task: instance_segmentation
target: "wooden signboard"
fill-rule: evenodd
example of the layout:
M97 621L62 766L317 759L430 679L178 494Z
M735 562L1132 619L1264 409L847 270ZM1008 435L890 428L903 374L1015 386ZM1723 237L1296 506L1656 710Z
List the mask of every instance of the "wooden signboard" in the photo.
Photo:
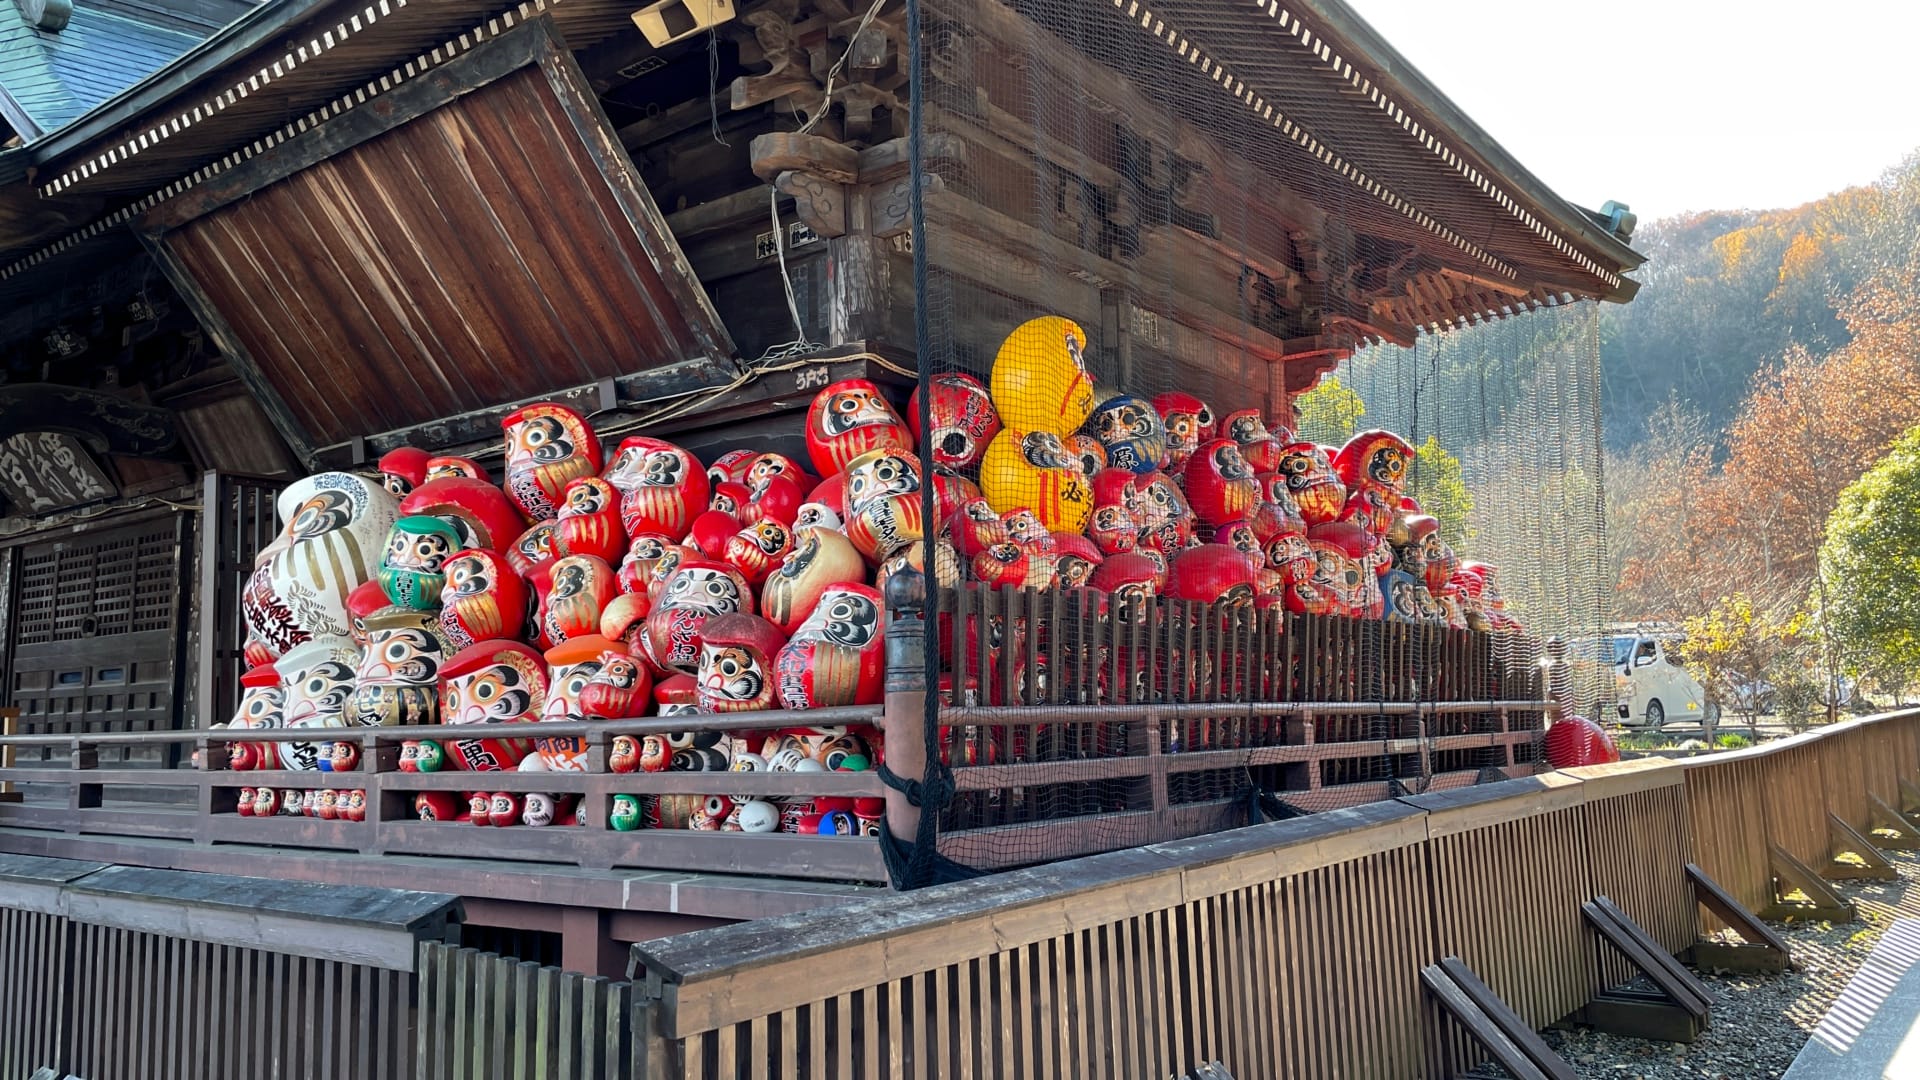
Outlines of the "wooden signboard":
M87 505L117 496L118 490L76 437L61 432L25 432L0 440L0 492L18 513L34 516Z

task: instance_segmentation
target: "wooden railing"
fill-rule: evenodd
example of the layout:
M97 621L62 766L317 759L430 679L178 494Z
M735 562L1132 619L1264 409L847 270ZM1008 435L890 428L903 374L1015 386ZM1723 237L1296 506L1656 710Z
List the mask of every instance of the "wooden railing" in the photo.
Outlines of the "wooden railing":
M1671 848L1686 829L1681 768L1659 761L1573 771L1377 803L1187 841L1117 852L837 909L679 936L635 946L636 961L646 968L655 1075L720 1080L745 1074L781 1077L1168 1076L1217 1059L1235 1076L1438 1076L1471 1055L1436 1037L1416 980L1419 968L1449 953L1465 957L1531 1024L1546 1025L1586 1003L1605 977L1581 929L1579 903L1608 892L1674 951L1691 945L1695 926L1678 861L1623 890L1621 860L1594 854L1612 839L1596 831L1625 826Z
M1084 590L995 589L972 585L940 592L932 631L945 684L932 751L953 767L955 796L938 818L939 853L971 868L998 869L1212 832L1244 822L1249 787L1275 793L1297 810L1314 812L1386 798L1404 791L1434 791L1536 772L1549 712L1534 644L1521 635L1294 613L1155 597L1120 604Z
M1142 847L827 909L646 942L635 947L632 987L438 943L431 927L406 924L429 944L379 945L400 932L355 926L292 937L260 910L227 925L207 913L247 904L222 890L182 906L192 917L155 917L144 904L48 899L70 893L55 861L0 855L0 1067L20 1075L52 1060L77 1062L84 1076L587 1076L805 1080L1009 1076L1168 1077L1217 1060L1234 1076L1441 1077L1455 1075L1478 1055L1422 998L1419 969L1447 955L1459 956L1531 1025L1560 1020L1630 973L1581 926L1580 903L1605 894L1664 947L1679 954L1695 942L1700 922L1684 864L1697 861L1754 907L1772 898L1772 872L1750 853L1777 848L1817 866L1830 854L1827 814L1883 835L1920 792L1920 710L1856 721L1751 750L1682 762L1639 760L1394 799L1185 841ZM274 884L273 902L299 913L342 896L333 887ZM91 893L133 899L152 893L129 877ZM159 873L67 863L75 875ZM165 874L187 898L204 875Z
M1688 759L1683 764L1695 862L1750 910L1763 911L1774 903L1780 852L1814 869L1825 865L1833 849L1829 815L1866 835L1907 811L1920 810L1920 790L1914 787L1920 762L1920 709L1835 723L1806 733L1741 750Z
M512 725L513 738L584 738L595 772L398 772L398 743L427 736L447 737L460 729L444 727L262 729L16 737L6 744L58 743L68 749L69 769L0 769L0 779L65 788L65 805L41 803L0 807L0 825L72 833L351 851L367 854L473 855L596 868L641 867L877 882L888 880L878 844L872 837L702 832L666 828L617 833L607 827L614 794L685 796L879 797L885 789L874 772L605 772L609 744L618 735L666 734L703 726L739 730L769 730L811 724L873 724L880 720L879 709L858 707L795 712L773 711L729 717L663 718ZM456 821L420 821L410 805L417 792L471 790L575 794L586 801L590 827L479 829ZM235 742L308 743L337 741L359 743L361 767L349 772L226 769L225 746ZM294 816L250 817L234 811L240 788L263 786L286 790L365 790L367 819L359 822ZM205 768L162 772L96 768L95 746L149 741L195 742ZM191 800L181 807L113 805L107 794L116 787L151 789L157 785L185 789ZM495 726L486 734L502 738L507 732Z

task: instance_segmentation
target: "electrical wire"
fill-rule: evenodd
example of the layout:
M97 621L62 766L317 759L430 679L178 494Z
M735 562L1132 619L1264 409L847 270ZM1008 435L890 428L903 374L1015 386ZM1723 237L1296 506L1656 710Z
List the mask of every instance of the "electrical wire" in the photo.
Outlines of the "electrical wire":
M775 249L789 313L796 335L795 340L768 348L756 364L775 357L816 350L822 346L809 339L800 314L794 285L787 265L784 231L778 208L779 191L770 184L770 211ZM864 14L850 37L846 48L830 68L823 83L823 93L820 106L802 122L795 134L807 134L822 121L830 111L836 81L861 37L888 0L874 0Z

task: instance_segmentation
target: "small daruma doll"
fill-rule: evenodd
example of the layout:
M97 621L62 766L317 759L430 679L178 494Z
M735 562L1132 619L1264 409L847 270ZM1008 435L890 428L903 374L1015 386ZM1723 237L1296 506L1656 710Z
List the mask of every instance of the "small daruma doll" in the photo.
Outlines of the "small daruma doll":
M542 403L519 409L502 420L506 438L505 489L529 522L555 519L566 486L573 480L599 472L603 454L597 437L579 413L558 404Z
M1189 459L1184 474L1186 500L1201 522L1216 527L1243 518L1252 511L1260 495L1260 484L1241 453L1238 444L1229 439L1214 439L1200 445Z
M914 447L913 438L907 425L882 395L878 386L865 379L848 379L826 386L813 399L807 416L806 439L809 456L816 470L824 477L842 471L856 457L877 449L896 449L911 453Z
M456 553L444 566L446 581L441 595L440 628L452 648L464 648L483 640L519 638L527 615L528 594L525 582L511 569L503 555L489 549L472 549Z
M713 480L690 452L670 442L646 437L632 437L622 441L605 476L620 493L620 515L628 534L658 533L677 538L685 534L695 516L707 508Z
M780 704L789 710L878 703L882 700L882 678L884 667L884 619L881 593L867 585L844 582L828 588L813 611L778 654L773 666L777 676Z
M846 534L863 557L875 565L901 548L925 536L919 465L910 453L888 447L858 456L848 466Z
M930 376L931 395L928 406L931 415L932 435L926 440L935 465L940 468L960 470L969 469L978 463L988 444L1001 428L1002 423L985 386L972 376L961 373L943 373ZM920 416L920 392L917 388L909 404L907 420L916 439L923 437Z
M264 729L284 727L284 694L280 673L272 664L251 667L241 678L242 692L236 711L227 726L233 729ZM274 743L265 742L236 742L229 745L229 768L236 770L268 769L277 766L278 758Z
M648 707L653 687L651 677L645 667L636 659L617 649L608 649L600 655L599 668L580 691L579 708L583 717L603 719L624 719L643 715Z
M736 613L714 616L704 625L696 679L700 709L704 713L757 711L771 708L775 699L774 660L787 641L775 625L757 616Z
M619 593L615 571L603 560L593 555L575 555L562 558L542 568L533 579L540 596L539 615L539 637L549 647L575 637L598 634L603 610ZM544 580L547 588L539 588Z
M1155 397L1152 402L1166 429L1167 451L1163 468L1182 470L1194 450L1203 442L1215 437L1216 420L1209 406L1195 396L1182 392L1170 392Z
M626 545L626 533L620 516L618 492L609 481L597 476L588 476L572 481L565 490L556 525L556 546L560 555L592 555L612 564L619 563Z
M1310 527L1335 521L1339 518L1347 500L1347 490L1335 472L1326 448L1310 443L1298 442L1285 447L1281 453L1278 472L1285 480L1287 488L1305 524Z
M1094 388L1084 362L1086 334L1077 324L1060 316L1046 316L1023 323L1006 338L994 359L990 374L991 398L1004 425L1027 432L1049 432L1062 437L1079 429L1094 406Z
M479 643L457 653L441 668L441 712L443 724L465 730L446 733L445 748L458 767L475 771L514 770L530 750L526 741L479 734L485 726L536 721L543 713L548 686L547 670L540 654L520 642L495 640Z
M383 555L378 576L383 592L393 605L415 611L433 611L439 607L445 582L444 564L460 547L458 534L452 526L438 518L422 515L401 517L393 524Z

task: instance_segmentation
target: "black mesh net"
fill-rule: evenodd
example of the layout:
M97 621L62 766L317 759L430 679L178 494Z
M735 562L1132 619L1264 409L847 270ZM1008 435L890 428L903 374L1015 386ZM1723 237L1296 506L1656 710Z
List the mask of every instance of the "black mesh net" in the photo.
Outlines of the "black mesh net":
M1459 311L1437 269L1488 256L1329 148L1346 137L1338 105L1280 109L1228 71L1216 50L1245 50L1249 12L1187 3L1171 15L1127 0L917 0L914 244L921 356L921 512L943 538L932 561L930 771L944 781L928 821L941 857L975 869L1013 866L1532 770L1545 712L1509 703L1539 702L1555 675L1541 664L1540 634L1585 635L1604 622L1596 341L1590 307L1527 313L1538 301L1506 296L1512 322L1443 333L1459 316L1424 318L1425 333L1380 316L1387 305ZM1252 13L1302 49L1248 52L1268 87L1323 79L1311 37L1284 11ZM1298 403L1293 399L1330 368L1334 378Z

